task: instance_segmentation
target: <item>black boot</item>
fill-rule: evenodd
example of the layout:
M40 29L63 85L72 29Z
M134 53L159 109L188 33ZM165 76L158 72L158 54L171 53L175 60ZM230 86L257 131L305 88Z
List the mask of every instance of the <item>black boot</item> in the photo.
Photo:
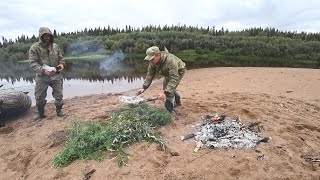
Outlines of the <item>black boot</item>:
M33 118L33 120L38 121L42 120L41 119L46 117L44 114L44 106L38 106L37 109L38 107L38 112L36 114Z
M3 115L4 116L2 105L3 105L3 101L4 100L0 99L0 127L5 127L5 125L3 121L4 121Z
M177 106L181 106L181 99L180 95L176 92L174 93L175 97L175 105Z
M62 112L62 105L58 106L56 106L56 110L57 116L62 117L66 115Z
M171 113L174 109L174 105L172 103L169 99L166 99L165 104L166 109Z

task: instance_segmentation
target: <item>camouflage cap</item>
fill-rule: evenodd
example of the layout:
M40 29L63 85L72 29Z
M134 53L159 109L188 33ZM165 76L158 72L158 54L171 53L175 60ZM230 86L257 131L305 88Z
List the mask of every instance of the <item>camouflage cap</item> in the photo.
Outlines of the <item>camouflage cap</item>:
M148 60L149 61L153 59L156 54L160 53L160 51L158 47L157 46L153 46L151 47L146 50L146 55L147 55L144 59L144 60Z

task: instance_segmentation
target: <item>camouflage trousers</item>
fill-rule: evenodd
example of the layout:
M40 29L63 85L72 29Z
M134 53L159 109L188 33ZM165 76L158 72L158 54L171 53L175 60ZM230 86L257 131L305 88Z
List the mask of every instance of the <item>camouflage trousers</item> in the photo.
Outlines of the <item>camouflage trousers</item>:
M166 100L166 104L165 105L167 109L171 112L173 110L168 109L167 105L169 102L173 105L171 106L174 107L177 101L178 102L180 103L180 98L181 98L179 94L175 90L172 95L168 96L167 96ZM178 71L179 75L179 80L175 88L176 89L179 84L185 73L186 69L182 69ZM170 80L169 77L165 77L163 83L163 89L165 90Z
M36 82L35 91L34 93L37 107L44 107L47 101L46 100L47 92L49 85L52 89L52 95L55 100L54 104L56 105L54 106L62 106L63 104L63 79L62 77L57 79L52 79L48 76L37 76L35 80Z

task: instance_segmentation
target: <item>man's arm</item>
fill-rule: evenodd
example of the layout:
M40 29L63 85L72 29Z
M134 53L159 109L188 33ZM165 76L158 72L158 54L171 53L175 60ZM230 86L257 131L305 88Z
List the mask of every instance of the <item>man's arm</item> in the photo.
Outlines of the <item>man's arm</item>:
M65 67L66 65L64 60L63 57L60 47L58 45L58 67L60 67L60 69L58 70L62 71Z
M42 68L42 64L39 63L39 58L35 48L33 44L29 50L29 63L31 68L37 73L44 73L44 69Z
M149 87L153 80L155 76L156 72L156 67L150 63L148 68L148 72L146 77L144 81L143 88L143 89L147 89Z

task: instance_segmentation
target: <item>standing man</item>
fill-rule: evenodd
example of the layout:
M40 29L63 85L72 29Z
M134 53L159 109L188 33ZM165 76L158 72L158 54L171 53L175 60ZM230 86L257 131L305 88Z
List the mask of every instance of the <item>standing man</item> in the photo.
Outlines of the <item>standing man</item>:
M159 95L159 99L162 100L166 99L165 104L166 109L171 113L174 109L175 106L181 106L181 101L180 95L175 91L180 82L186 70L185 63L180 59L174 55L168 52L168 50L164 47L164 51L160 51L157 46L152 46L146 50L146 55L145 60L149 61L148 72L143 85L143 88L138 90L138 94L142 93L149 87L155 76L157 72L158 73L164 76L163 87L163 91Z
M65 115L62 111L63 101L63 78L60 72L64 69L65 65L61 51L59 47L54 41L53 35L49 28L45 27L41 27L39 30L39 41L32 45L29 51L29 55L30 67L36 72L36 76L35 81L36 82L34 95L35 95L37 109L38 109L37 113L33 119L36 120L40 120L45 117L44 113L44 108L46 104L46 99L48 86L50 86L53 90L52 94L55 100L54 105L55 103L57 116L61 117Z

